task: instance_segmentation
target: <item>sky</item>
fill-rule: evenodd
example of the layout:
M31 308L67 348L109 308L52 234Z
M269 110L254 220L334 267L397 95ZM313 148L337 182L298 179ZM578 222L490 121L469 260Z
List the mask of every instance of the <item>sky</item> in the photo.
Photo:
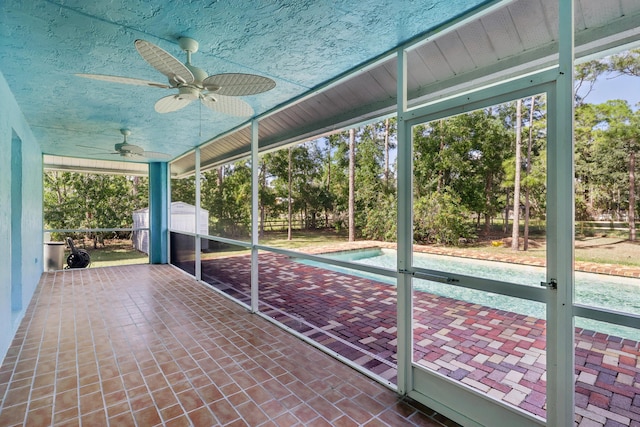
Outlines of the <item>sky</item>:
M592 91L585 99L586 103L597 104L603 103L609 100L620 99L628 101L631 107L635 110L638 108L636 104L640 103L640 77L624 76L613 77L612 73L602 76L597 79Z

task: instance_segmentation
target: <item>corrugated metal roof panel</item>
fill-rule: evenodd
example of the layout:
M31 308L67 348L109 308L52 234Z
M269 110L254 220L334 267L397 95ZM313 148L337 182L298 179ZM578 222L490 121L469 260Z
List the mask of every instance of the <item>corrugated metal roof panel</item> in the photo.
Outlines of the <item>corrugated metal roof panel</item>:
M512 55L516 52L524 49L523 45L508 8L504 8L486 16L481 19L483 26L487 31L487 36L490 40L495 51L495 55L500 59L502 59Z
M588 0L584 1L579 1L578 4L582 11L582 15L584 18L584 24L587 28L599 26L604 22L612 21L624 14L619 0L611 0L594 2L593 0Z
M483 25L482 20L477 20L461 28L457 31L458 35L466 47L467 52L471 52L473 62L476 67L482 67L487 66L499 59L485 28Z
M530 0L528 1L520 1L512 3L508 8L510 12L513 24L522 42L522 50L526 50L533 49L541 45L547 44L551 42L556 38L551 27L557 28L557 21L555 18L552 23L548 21L544 13L545 9L539 0ZM550 16L557 16L557 14L553 14ZM553 11L556 8L549 8Z

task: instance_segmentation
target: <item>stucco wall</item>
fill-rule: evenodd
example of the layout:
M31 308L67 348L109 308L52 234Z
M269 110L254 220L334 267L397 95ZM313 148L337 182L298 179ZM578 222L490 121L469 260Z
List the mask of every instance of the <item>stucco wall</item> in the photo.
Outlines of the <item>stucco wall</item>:
M3 76L0 71L0 254L0 329L0 359L3 360L19 322L27 308L43 271L42 256L43 252L42 235L42 152L16 102L14 97ZM12 198L11 192L12 180L21 179L21 224L20 243L13 246L20 249L18 254L12 253L12 230L11 224ZM20 257L21 272L20 276L21 304L13 303L14 307L21 306L19 310L12 312L11 285L12 281L11 266L16 256ZM21 141L22 176L12 177L11 155L13 139Z

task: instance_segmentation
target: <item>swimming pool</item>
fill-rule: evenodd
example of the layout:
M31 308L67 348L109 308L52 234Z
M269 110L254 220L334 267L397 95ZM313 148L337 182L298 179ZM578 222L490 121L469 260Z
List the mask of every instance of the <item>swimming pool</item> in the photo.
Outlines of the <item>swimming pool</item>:
M419 253L414 253L414 265L419 267L456 273L525 285L536 286L545 279L545 268L533 266ZM575 302L582 304L635 314L640 314L640 279L579 272L575 273ZM545 304L537 302L435 282L415 278L413 284L416 291L425 292L543 319L546 317ZM322 254L324 257L384 268L396 270L396 251L391 249L373 248ZM635 340L640 340L640 330L577 317L575 326ZM395 285L395 279L393 278L307 260L297 259L298 262Z

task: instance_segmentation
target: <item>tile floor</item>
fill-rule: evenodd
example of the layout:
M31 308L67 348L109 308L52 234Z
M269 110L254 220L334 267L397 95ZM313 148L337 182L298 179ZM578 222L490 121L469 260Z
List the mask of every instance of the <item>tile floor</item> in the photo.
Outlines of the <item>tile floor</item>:
M198 426L221 425L237 426L352 425L382 426L386 425L457 426L453 422L415 403L401 400L391 391L215 293L170 266L130 266L45 273L0 370L0 426L26 425L108 426Z

